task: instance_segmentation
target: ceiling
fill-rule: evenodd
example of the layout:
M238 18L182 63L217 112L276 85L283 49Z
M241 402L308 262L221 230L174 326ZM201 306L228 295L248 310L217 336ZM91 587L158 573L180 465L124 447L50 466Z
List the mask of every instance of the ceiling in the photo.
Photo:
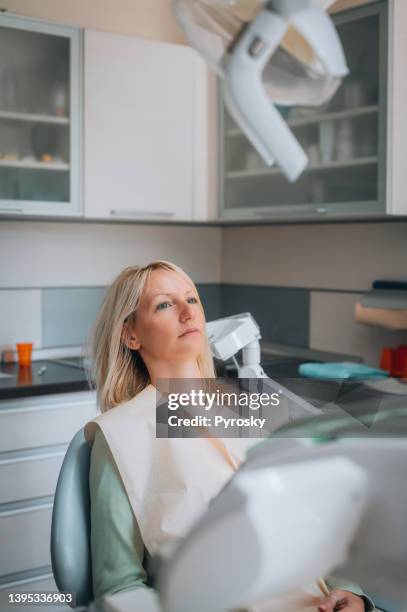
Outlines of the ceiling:
M55 21L69 25L161 40L176 43L185 44L185 39L171 12L170 5L170 0L0 0L0 8L5 9L9 12L24 16L28 16L49 21Z
M171 12L171 0L0 0L0 7L10 12L25 16L33 17L44 20L61 22L69 25L106 31L182 44L186 43L184 35L178 26ZM337 0L332 8L335 11L366 3L373 0Z

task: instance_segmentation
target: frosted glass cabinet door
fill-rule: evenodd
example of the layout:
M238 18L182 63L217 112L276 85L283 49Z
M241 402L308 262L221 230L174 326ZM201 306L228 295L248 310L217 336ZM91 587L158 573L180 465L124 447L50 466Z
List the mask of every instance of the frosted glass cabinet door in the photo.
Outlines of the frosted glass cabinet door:
M79 194L79 111L80 107L79 76L79 30L8 16L0 16L0 214L20 214L57 216L78 214L80 209Z
M327 215L340 218L353 215L372 216L385 213L386 149L387 3L376 4L335 15L334 20L343 45L350 72L331 101L323 107L305 107L279 108L281 112L309 157L309 166L295 183L290 184L277 166L267 167L246 138L234 123L221 103L221 118L223 122L223 134L221 138L221 159L223 166L221 185L222 217L227 218L323 218Z

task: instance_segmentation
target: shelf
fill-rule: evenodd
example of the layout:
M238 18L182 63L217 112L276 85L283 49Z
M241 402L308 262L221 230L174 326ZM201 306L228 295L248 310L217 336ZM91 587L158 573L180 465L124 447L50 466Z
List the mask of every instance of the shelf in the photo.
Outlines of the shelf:
M304 173L309 172L321 171L338 169L355 167L359 166L374 165L378 163L378 158L374 156L372 157L359 158L348 161L335 161L310 165L304 171ZM239 178L247 178L272 175L283 175L283 172L278 168L273 167L271 168L265 167L267 168L261 168L254 170L247 170L233 171L226 173L226 178L230 179Z
M69 164L61 162L46 162L34 161L12 160L6 160L0 159L0 167L5 167L21 169L51 170L60 171L65 171L69 170Z
M378 105L372 105L363 107L334 112L320 114L316 114L312 116L299 118L289 119L286 122L289 127L296 127L320 123L324 121L338 121L342 119L358 117L363 116L367 116L371 114L378 113L379 108ZM234 128L226 131L226 136L230 137L245 136L243 132L238 128Z
M0 119L42 123L64 125L69 125L69 118L50 115L33 114L3 111L0 111Z

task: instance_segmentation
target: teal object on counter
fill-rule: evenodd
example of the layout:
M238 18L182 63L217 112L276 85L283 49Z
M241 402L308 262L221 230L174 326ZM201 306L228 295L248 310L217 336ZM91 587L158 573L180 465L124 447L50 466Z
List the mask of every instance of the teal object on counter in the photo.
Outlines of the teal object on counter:
M378 368L374 368L363 364L351 362L332 362L330 363L304 363L299 366L299 375L306 377L320 379L350 379L359 380L383 378L390 376L388 372Z

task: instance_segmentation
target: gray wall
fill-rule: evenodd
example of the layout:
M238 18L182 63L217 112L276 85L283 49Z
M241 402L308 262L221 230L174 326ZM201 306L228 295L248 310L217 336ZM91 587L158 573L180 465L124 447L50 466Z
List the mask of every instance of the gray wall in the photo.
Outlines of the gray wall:
M288 288L304 291L309 297L309 308L308 341L311 348L358 355L370 364L378 364L381 347L407 343L407 333L390 331L358 324L353 319L354 304L363 292L369 289L375 279L407 280L407 220L388 223L352 223L242 227L224 228L222 238L222 282L231 285L258 286L272 288L280 293ZM296 293L286 293L286 300L281 303L280 324L287 327L290 323L302 339L305 331L300 331L304 323L305 296L299 301ZM251 307L250 299L246 299L247 309ZM264 302L262 308L268 309L268 303Z
M36 348L78 345L82 343L94 318L106 288L124 267L157 259L170 260L184 268L198 284L203 286L203 296L207 303L208 311L212 316L218 316L220 306L218 286L221 280L221 232L220 228L196 227L174 227L125 224L79 223L24 221L0 221L0 348L24 341L34 342Z
M360 296L378 278L406 280L407 276L407 222L346 224L294 225L219 228L180 226L169 227L149 225L23 221L0 221L0 348L21 341L33 341L38 348L81 344L95 315L106 287L125 266L161 258L170 260L182 266L197 281L208 319L244 311L251 311L261 326L263 337L273 342L357 355L372 364L377 364L381 348L407 342L407 332L393 332L353 322L353 306Z

